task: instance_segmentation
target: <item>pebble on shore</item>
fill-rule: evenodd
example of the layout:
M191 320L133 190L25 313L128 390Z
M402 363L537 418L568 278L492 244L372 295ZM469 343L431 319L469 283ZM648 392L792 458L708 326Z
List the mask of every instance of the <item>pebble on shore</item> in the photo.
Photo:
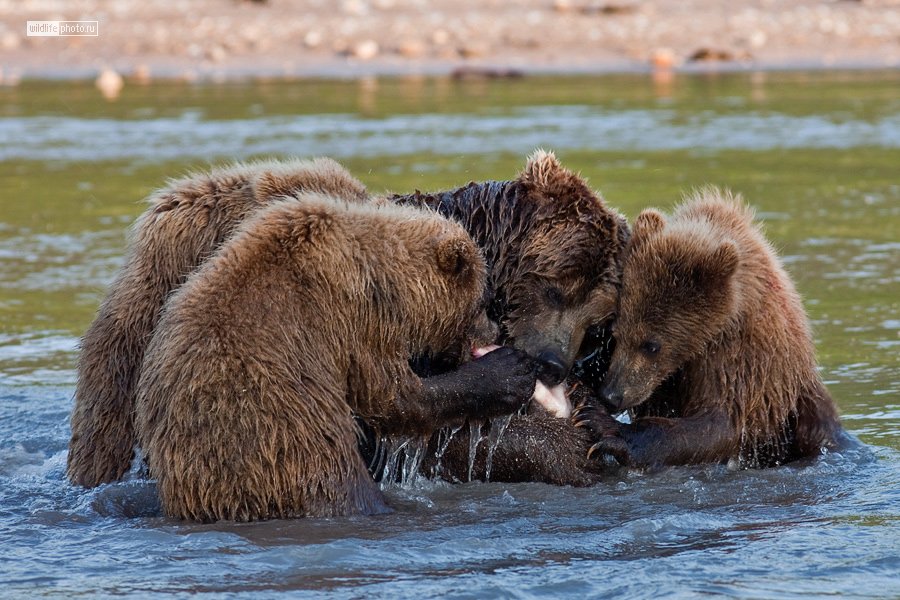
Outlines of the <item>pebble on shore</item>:
M100 91L104 98L108 100L115 100L119 96L124 85L124 80L120 74L110 68L104 68L95 81L95 85Z
M364 40L352 45L349 52L351 57L361 60L370 60L374 58L379 54L380 50L378 43L370 39L368 40Z

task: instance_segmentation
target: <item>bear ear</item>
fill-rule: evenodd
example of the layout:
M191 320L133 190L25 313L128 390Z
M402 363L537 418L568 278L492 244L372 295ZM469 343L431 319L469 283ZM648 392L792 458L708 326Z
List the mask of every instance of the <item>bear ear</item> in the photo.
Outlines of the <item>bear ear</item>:
M561 165L553 152L541 149L537 149L528 159L525 168L521 175L526 179L541 187L545 187L551 185L564 176L566 176L570 173Z
M717 274L724 279L728 279L736 272L739 261L739 255L737 247L733 242L728 241L723 243L712 253L707 261L707 269Z
M475 259L473 252L473 243L468 239L456 236L449 236L440 240L437 245L436 256L438 268L445 274L458 278L465 274L471 267Z
M517 178L517 182L524 185L528 192L520 200L519 208L526 203L532 206L545 206L550 208L550 215L553 220L559 217L590 223L604 231L609 226L605 218L598 220L593 217L602 214L606 215L608 211L599 195L591 190L586 180L579 174L562 166L553 152L538 149L529 158L524 169Z
M666 221L664 215L660 212L654 209L644 209L638 216L635 221L632 231L633 237L643 237L660 232L665 226Z
M739 263L739 254L736 246L732 241L727 241L701 256L691 265L683 275L697 292L726 290L729 282L736 271ZM675 266L672 270L677 271L679 267Z

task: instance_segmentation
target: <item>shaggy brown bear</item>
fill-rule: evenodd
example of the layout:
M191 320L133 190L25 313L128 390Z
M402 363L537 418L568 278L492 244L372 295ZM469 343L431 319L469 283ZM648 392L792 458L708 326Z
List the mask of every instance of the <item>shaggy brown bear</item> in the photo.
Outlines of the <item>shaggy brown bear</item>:
M167 516L201 521L236 520L377 513L386 506L358 451L354 414L387 434L423 434L471 416L484 418L517 410L524 400L485 404L464 397L437 403L425 402L423 384L408 366L409 357L433 352L457 354L472 347L472 329L483 306L485 267L478 248L460 226L427 210L395 206L358 205L309 195L298 200L277 202L250 218L167 302L145 354L136 397L137 430Z
M813 342L802 303L778 257L754 222L751 210L737 197L709 188L683 203L668 220L654 209L642 212L635 222L625 262L614 336L616 345L601 397L614 410L631 409L632 424L621 424L596 409L586 408L579 422L601 438L595 447L630 465L663 465L734 461L745 467L769 466L818 453L821 449L835 447L842 435L836 407L817 373Z
M149 197L150 208L135 223L128 257L103 302L94 321L82 339L68 456L68 476L73 483L89 487L119 479L128 469L133 457L135 442L133 419L134 390L146 344L152 334L165 298L204 260L211 255L249 214L276 199L306 191L332 195L350 201L367 202L366 188L340 165L328 158L310 161L274 161L228 167L174 181Z
M129 257L83 341L73 415L68 470L71 481L88 487L120 478L129 467L135 443L133 420L133 392L145 346L154 328L164 299L253 211L279 197L300 190L314 190L364 202L365 188L332 160L322 159L313 162L267 163L221 170L177 181L151 198L153 204L137 223ZM529 352L543 361L541 378L551 385L562 379L572 363L587 328L606 319L614 307L619 268L618 260L628 234L627 223L588 188L584 180L562 166L550 152L536 152L516 180L473 184L448 192L391 197L396 204L426 205L461 223L481 247L488 260L490 313L503 329L506 343ZM528 396L534 379L507 377L526 361L523 353L494 352L459 369L424 379L428 392L437 396L469 396L488 402L500 395ZM435 368L427 361L416 361L421 375L433 375Z

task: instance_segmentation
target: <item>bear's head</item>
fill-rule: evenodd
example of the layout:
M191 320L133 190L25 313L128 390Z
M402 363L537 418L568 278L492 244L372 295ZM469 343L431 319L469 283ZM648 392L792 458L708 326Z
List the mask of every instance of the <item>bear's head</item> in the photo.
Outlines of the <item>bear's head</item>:
M426 209L408 209L420 213L420 217L400 224L397 231L405 246L401 292L408 312L421 317L407 334L410 344L410 354L450 355L466 358L473 345L482 346L492 342L497 336L497 327L486 317L486 266L481 251L462 226Z
M430 209L379 202L361 203L308 191L286 200L272 202L243 225L243 234L248 240L240 248L241 253L259 255L251 264L263 264L276 260L288 260L295 266L292 281L304 300L296 315L298 320L306 319L314 303L322 302L316 310L335 313L324 337L346 342L353 352L365 347L371 355L384 357L385 362L403 356L403 364L411 356L438 354L468 358L472 344L485 345L496 339L497 329L486 317L486 265L480 249L462 226ZM266 223L265 235L259 235L257 221Z
M540 362L540 379L549 386L560 383L566 376L578 356L586 330L600 326L614 314L620 275L621 258L629 233L627 223L620 215L609 209L580 176L562 167L552 152L536 151L517 180L522 189L514 208L507 236L509 243L494 260L493 269L501 271L492 278L499 283L491 316L500 323L505 343L526 351Z
M668 223L661 213L651 209L642 212L635 221L626 252L616 320L613 327L616 346L600 397L612 408L619 410L636 406L645 401L662 382L691 360L708 349L709 343L720 334L734 314L736 305L735 274L739 261L737 246L712 230L709 221L683 219Z

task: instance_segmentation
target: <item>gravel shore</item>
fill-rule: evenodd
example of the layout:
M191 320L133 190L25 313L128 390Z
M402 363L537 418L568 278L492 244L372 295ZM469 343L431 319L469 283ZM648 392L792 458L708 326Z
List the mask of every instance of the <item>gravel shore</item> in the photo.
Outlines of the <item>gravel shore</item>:
M395 74L509 75L538 72L583 73L676 69L895 68L900 66L900 0L523 0L271 0L260 2L233 0L67 0L0 0L0 81L11 85L24 78L93 78L103 71L144 80L160 78L227 80L258 77L348 77ZM97 37L33 37L25 34L28 20L98 20Z

